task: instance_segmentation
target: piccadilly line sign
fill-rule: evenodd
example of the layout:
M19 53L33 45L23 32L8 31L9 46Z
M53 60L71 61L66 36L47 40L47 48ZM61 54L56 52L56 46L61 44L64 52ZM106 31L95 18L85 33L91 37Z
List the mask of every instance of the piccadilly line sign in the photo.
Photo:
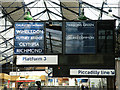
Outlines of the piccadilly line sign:
M44 27L44 23L42 22L16 22L15 25L15 35L14 46L15 46L14 50L14 54L44 54L44 31L45 33L44 29L45 31Z
M73 75L80 76L78 75L83 76L88 76L86 75L93 76L114 76L115 74L115 70L113 69L70 69L70 75Z

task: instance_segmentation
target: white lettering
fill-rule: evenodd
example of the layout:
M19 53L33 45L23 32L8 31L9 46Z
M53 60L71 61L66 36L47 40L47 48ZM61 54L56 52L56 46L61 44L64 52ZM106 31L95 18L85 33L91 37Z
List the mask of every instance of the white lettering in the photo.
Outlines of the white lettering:
M77 35L69 35L65 38L68 40L81 40L86 39L93 40L94 38L94 36L89 36Z
M29 27L30 26L41 27L44 25L42 24L26 24L22 23L24 24L14 24L18 27Z
M72 23L67 23L67 26L74 27L80 27L78 26L83 27L94 27L95 26L94 23L90 23L82 22L77 23L76 21L76 23L70 22Z
M42 40L44 38L41 36L33 36L32 35L31 40Z
M71 24L67 24L67 26L74 27L76 27L81 26L82 28L82 23L69 23Z
M44 33L43 30L16 30L16 32L18 35L21 34L25 34L29 35L34 34L43 34Z
M32 53L30 54L38 53L42 53L42 49L16 49L16 53Z
M31 40L29 41L36 40L43 40L44 37L42 36L16 36L16 40L20 40L18 41L23 40Z
M21 47L39 47L40 46L38 42L20 42L19 45Z
M94 24L92 23L87 23L83 22L83 26L86 27L94 27Z
M29 40L29 36L16 36L16 39L19 40Z

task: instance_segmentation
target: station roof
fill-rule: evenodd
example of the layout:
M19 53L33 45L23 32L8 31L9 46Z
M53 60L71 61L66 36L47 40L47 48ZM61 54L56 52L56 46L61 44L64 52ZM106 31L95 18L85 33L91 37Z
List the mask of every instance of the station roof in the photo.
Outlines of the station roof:
M10 22L12 27L9 29L9 26L8 28L9 32L6 33L9 33L5 36L4 37L5 40L9 39L5 37L9 36L11 34L13 35L9 38L12 38L14 36L14 30L12 25L14 25L14 22L20 20L24 20L24 18L25 12L29 9L34 20L65 20L63 19L72 20L77 20L77 19L79 15L79 0L70 0L73 2L66 2L68 1L61 0L61 2L58 0L25 0L21 0L21 2L14 2L17 0L13 0L13 2L2 2L1 4L2 16L0 16L0 19L2 19L6 17L7 15L7 20ZM83 7L85 12L85 16L93 20L98 20L98 18L100 14L101 7L103 2L102 0L97 0L97 2L94 2L94 0L82 0L83 2ZM103 19L120 19L120 17L118 15L118 1L120 0L115 0L113 3L113 0L106 0L108 1L107 5L104 6L105 9L103 9L104 11L103 15ZM3 48L3 50L0 50L1 52L2 54L6 53L10 55L7 56L9 56L13 55L13 51L10 53L6 52L7 49L10 49L8 48ZM11 58L10 56L10 59L8 61L2 58L2 61L0 61L0 64L4 64L8 62L12 61L13 57ZM112 13L113 14L109 15L107 13L110 8L112 9ZM7 30L6 29L2 29L4 30L4 34L0 30L1 34L2 35L4 35L5 34ZM10 41L13 45L13 38L12 41ZM14 48L9 47L12 49ZM2 53L3 52L4 50L4 53Z

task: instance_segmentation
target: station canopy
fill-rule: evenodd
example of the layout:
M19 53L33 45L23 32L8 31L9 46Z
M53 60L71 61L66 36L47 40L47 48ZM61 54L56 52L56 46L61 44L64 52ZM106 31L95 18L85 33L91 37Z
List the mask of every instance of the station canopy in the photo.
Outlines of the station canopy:
M14 38L14 22L16 21L20 21L24 20L24 15L26 15L26 11L30 11L31 15L33 18L33 20L41 21L48 20L78 20L78 18L80 14L80 11L83 7L84 9L84 15L91 20L98 20L99 18L104 19L117 19L117 25L120 18L118 15L118 4L119 0L114 0L114 3L113 0L96 0L98 1L92 0L82 0L82 3L81 0L0 0L1 9L0 10L0 24L1 22L0 29L1 27L0 34L0 56L0 64L4 64L8 62L12 62L13 58L13 52L14 44L13 46ZM100 17L101 15L102 12L102 17ZM103 5L103 10L102 8Z

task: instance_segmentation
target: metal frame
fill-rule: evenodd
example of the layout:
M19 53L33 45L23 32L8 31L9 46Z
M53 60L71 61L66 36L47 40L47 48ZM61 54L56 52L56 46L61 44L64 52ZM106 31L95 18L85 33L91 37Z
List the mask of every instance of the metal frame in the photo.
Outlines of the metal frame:
M71 12L72 13L76 14L78 17L80 14L80 12L78 13L70 9L71 8L79 8L79 9L82 7L67 7L64 5L63 4L61 1L60 4L57 3L53 1L49 0L50 3L51 1L51 3L56 5L60 7L61 13L60 12L61 15L58 14L48 9L49 8L59 8L57 7L49 7L47 6L45 0L44 3L45 7L26 7L36 2L36 0L33 1L25 5L24 2L22 7L10 7L13 3L14 5L14 2L7 7L3 7L2 5L2 9L4 13L4 15L0 16L0 19L5 18L7 19L5 19L5 23L6 21L8 19L11 21L12 25L11 26L7 28L7 23L6 23L5 24L5 29L1 31L0 30L0 34L9 30L13 28L14 26L14 21L11 17L10 14L12 14L17 11L21 9L24 9L24 13L26 8L45 8L45 10L40 12L33 16L33 18L39 15L43 14L47 12L48 17L49 17L48 21L51 21L52 20L50 16L50 12L51 13L63 19L62 20L62 21L66 20L70 20L68 19L67 18L63 16L62 8L63 8ZM89 6L86 8L90 8L89 7L94 9L99 10L97 11L101 11L101 13L108 14L108 12L104 11L103 8L96 7L88 3L84 2L81 3L87 6ZM10 43L9 41L14 39L15 37L15 36L11 38L10 37L7 41L6 38L4 36L2 37L6 40L5 41L0 43L0 45L7 42ZM6 12L6 8L16 8L16 9L8 13ZM10 50L13 49L14 46L11 44L12 47L5 50L0 53L2 54L3 53L4 55L5 52ZM13 54L9 56L4 59L0 60L0 62L6 60L8 58L12 57L13 55ZM119 19L120 19L120 17L119 17L115 15L113 15L114 18ZM25 15L23 14L18 20ZM85 8L84 6L83 8ZM101 15L102 17L102 14Z

